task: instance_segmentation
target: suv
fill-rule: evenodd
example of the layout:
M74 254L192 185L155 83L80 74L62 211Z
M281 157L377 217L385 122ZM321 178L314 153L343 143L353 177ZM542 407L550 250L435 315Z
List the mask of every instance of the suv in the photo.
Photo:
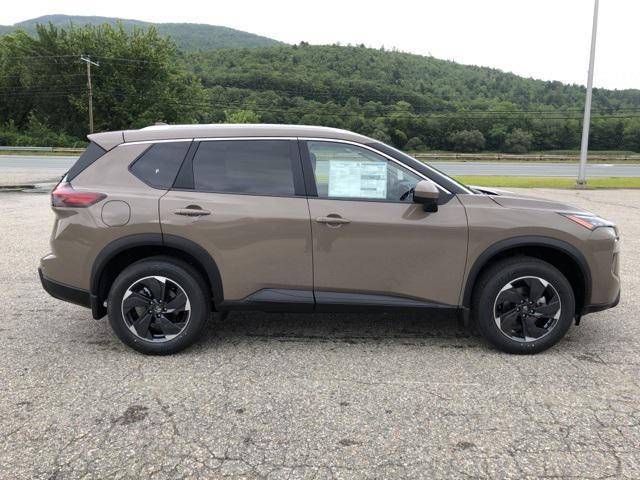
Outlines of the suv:
M152 354L175 353L196 341L212 311L250 310L291 312L402 311L448 311L473 320L486 339L504 352L535 353L553 346L582 315L615 306L619 300L619 236L615 225L586 211L555 202L466 186L388 145L358 134L324 127L269 125L157 126L89 135L90 145L51 193L55 217L50 253L41 259L40 276L44 289L54 297L90 308L95 319L108 315L113 330L124 343L141 352Z

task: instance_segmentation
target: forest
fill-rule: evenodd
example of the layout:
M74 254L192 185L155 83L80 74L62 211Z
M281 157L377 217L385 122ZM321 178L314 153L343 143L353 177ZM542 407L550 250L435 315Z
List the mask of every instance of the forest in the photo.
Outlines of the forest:
M279 123L324 125L356 131L409 151L446 150L465 152L494 151L521 153L530 151L567 150L579 148L585 90L582 86L530 79L486 67L467 66L430 57L362 46L313 46L306 43L252 48L180 49L170 37L162 35L154 26L135 27L109 24L63 28L50 24L37 26L33 32L19 30L0 36L0 145L84 146L88 131L87 72L80 56L85 54L100 65L92 69L95 131L138 128L158 122L177 123ZM594 90L590 149L640 151L640 90Z

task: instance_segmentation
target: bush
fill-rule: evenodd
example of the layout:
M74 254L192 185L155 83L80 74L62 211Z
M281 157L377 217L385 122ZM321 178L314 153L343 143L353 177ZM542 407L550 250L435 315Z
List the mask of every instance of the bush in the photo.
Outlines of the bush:
M636 152L640 152L640 122L627 125L624 131L624 147L628 149Z
M0 145L7 146L24 146L47 147L67 147L74 148L86 146L87 141L69 135L63 132L57 132L53 130L47 125L45 121L39 119L31 112L26 128L19 131L12 121L0 126Z
M392 143L391 141L391 137L387 134L385 130L381 129L376 129L370 136L375 139L380 141L380 142L388 144Z
M531 148L533 140L533 135L521 129L514 129L505 136L504 147L504 151L511 153L527 153Z
M260 123L260 117L254 111L250 110L241 110L233 111L225 110L225 123L239 124L243 124Z
M460 130L462 131L457 131L450 135L449 141L453 150L464 152L477 152L484 149L486 143L484 135L478 130Z
M411 137L407 142L405 146L405 150L410 151L417 151L426 150L426 148L421 138L417 137Z

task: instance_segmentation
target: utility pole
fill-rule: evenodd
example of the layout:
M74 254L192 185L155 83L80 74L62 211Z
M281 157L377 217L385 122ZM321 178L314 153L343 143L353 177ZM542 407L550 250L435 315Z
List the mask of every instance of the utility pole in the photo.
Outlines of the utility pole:
M591 112L592 96L594 66L598 17L599 0L595 0L592 31L589 65L587 87L584 114L579 167L576 187L581 188L585 188L587 183L586 172Z
M89 133L92 134L94 130L93 125L93 111L92 92L91 69L91 65L98 67L99 63L91 61L89 56L81 56L81 61L85 61L87 68L88 95L89 109Z

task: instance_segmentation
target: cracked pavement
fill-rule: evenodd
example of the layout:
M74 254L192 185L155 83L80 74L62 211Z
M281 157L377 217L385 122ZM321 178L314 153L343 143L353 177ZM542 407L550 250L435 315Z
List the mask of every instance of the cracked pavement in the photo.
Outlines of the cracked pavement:
M105 319L95 322L88 310L52 299L41 289L36 272L39 257L47 252L52 219L46 194L1 193L0 231L5 239L0 264L1 307L0 418L0 478L22 479L113 478L280 478L297 479L418 478L640 478L640 306L634 303L640 292L640 190L592 191L529 190L523 192L580 205L619 223L623 240L622 269L623 295L618 308L586 316L557 347L536 356L510 356L489 348L479 336L466 333L454 319L421 315L289 315L233 312L225 321L214 318L200 343L185 352L171 357L146 357L127 348L112 334Z

